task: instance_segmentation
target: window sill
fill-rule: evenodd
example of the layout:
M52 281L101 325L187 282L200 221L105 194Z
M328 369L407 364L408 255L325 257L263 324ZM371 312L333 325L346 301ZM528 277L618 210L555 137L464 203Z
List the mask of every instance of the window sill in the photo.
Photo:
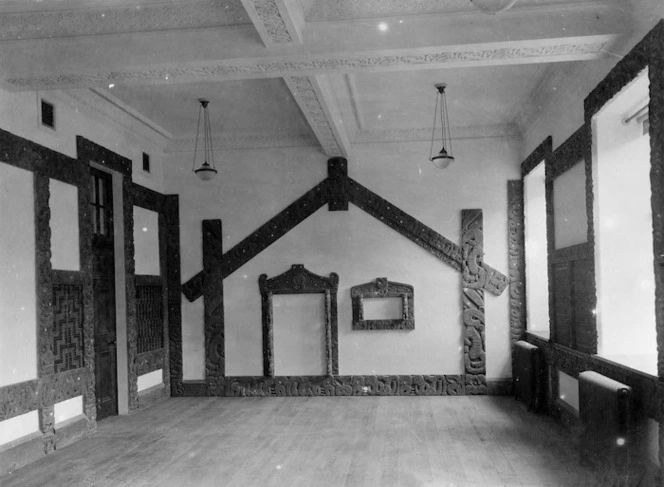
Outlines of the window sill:
M526 333L530 334L548 341L550 340L550 332L551 331L542 329L543 330L532 330L528 329L530 330L526 330Z
M657 354L645 355L630 355L614 354L612 355L594 355L596 359L624 367L628 368L638 373L645 374L657 378Z

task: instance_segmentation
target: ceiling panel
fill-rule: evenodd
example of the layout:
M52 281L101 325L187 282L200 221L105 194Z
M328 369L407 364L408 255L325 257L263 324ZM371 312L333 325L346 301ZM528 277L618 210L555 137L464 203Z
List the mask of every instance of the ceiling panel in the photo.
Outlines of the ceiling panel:
M255 79L253 80L147 85L117 86L109 90L115 96L170 132L176 138L195 135L199 108L198 98L204 98L210 100L209 109L211 126L215 136L221 132L238 134L262 132L270 134L300 134L310 136L312 132L295 102L291 93L282 79Z

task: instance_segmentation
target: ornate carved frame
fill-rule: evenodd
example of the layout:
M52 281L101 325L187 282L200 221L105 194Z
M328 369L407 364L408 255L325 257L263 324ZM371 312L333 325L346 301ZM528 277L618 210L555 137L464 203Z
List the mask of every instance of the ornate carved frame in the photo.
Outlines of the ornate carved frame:
M162 368L164 389L147 400L145 394L139 394L139 408L147 407L153 402L169 395L181 395L182 381L182 355L181 346L174 346L171 342L171 335L181 333L180 255L178 195L163 195L134 183L131 187L131 199L133 205L158 213L160 266L161 274L157 276L136 276L136 285L140 285L142 281L153 281L162 286L164 309L164 347L137 355L137 377Z
M337 299L337 292L339 279L337 273L331 273L329 278L317 275L309 271L301 264L293 264L291 269L269 280L266 274L261 274L259 278L259 285L262 301L263 347L263 365L265 377L274 377L273 311L272 298L274 294L298 294L321 293L325 294L325 342L326 372L328 376L334 376L339 374L338 354Z
M34 176L35 227L35 260L37 287L36 291L38 334L38 375L37 379L0 387L0 422L38 409L41 435L30 443L20 461L25 463L40 455L52 452L57 446L66 444L70 437L55 428L54 405L58 402L82 395L85 427L77 430L77 435L84 435L96 431L96 410L94 368L94 331L92 319L92 283L91 224L88 200L90 192L88 165L0 129L0 153L4 163L32 172ZM53 296L53 284L64 281L82 285L84 367L58 373L54 372L53 335L53 310L51 304ZM80 271L65 272L53 270L51 266L51 245L49 193L49 178L76 186L78 190ZM0 462L0 470L6 466Z
M376 278L375 281L351 287L352 313L353 318L352 327L353 330L412 330L415 328L414 313L414 293L413 286L401 283L388 281L386 277L381 278ZM402 302L402 315L400 319L365 320L363 311L364 299L369 298L386 298L393 297L401 298Z

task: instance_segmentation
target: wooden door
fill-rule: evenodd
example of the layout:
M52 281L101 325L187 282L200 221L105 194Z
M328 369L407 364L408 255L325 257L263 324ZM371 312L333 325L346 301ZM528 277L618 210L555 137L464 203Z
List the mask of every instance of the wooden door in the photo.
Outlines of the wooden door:
M93 277L95 344L95 365L97 416L98 420L118 413L117 394L115 288L113 225L112 175L91 168L92 191L91 204L91 216L93 224Z

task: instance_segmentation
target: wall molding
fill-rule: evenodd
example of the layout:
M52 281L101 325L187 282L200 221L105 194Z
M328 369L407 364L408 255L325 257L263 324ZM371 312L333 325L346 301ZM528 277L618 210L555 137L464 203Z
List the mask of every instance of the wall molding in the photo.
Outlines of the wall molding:
M174 2L142 3L138 5L120 5L104 7L94 6L83 8L52 8L48 11L0 12L0 40L48 39L56 37L83 36L162 30L216 27L241 24L249 24L250 20L239 1L229 1L222 3L199 0L181 0Z
M6 78L1 82L6 90L32 91L43 89L49 89L103 86L112 83L170 83L176 81L216 80L285 77L305 77L341 71L350 72L372 71L377 72L389 70L521 64L536 62L554 62L574 60L591 60L603 57L617 36L608 34L579 37L500 42L471 45L457 45L370 52L352 52L319 56L311 54L305 56L292 54L246 59L229 59L210 62L180 63L82 73L63 73L43 76Z

